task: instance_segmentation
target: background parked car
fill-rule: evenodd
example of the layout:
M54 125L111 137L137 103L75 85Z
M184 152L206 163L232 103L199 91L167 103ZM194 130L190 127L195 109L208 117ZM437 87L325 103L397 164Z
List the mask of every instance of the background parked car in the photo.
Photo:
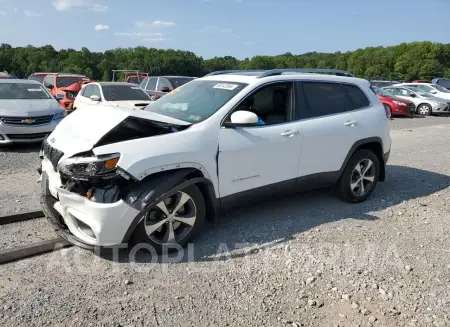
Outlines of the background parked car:
M387 113L389 113L389 117L392 115L406 116L413 117L416 110L416 107L412 101L402 98L397 97L392 93L386 89L381 89L377 87L372 86L372 88L377 95L380 100L383 104Z
M133 83L107 82L95 82L84 86L75 99L74 106L74 110L81 107L85 107L94 106L101 102L104 105L120 106L132 109L143 109L149 104L153 102L148 94L138 86Z
M424 92L429 93L437 97L442 98L448 100L450 100L450 90L447 89L439 85L430 83L401 83L403 84L398 84L394 86L404 86L410 88L415 88Z
M48 75L52 73L44 72L38 72L31 74L28 78L29 80L33 80L37 81L42 84L44 83L44 78Z
M149 95L154 97L154 99L158 99L166 94L179 87L197 78L196 77L178 76L160 76L158 77L150 77L145 79L141 82L140 87L148 93Z
M444 99L439 98L432 95L428 93L423 92L417 89L404 87L400 86L390 86L390 87L381 88L388 91L393 94L397 97L403 98L412 101L416 106L416 113L423 115L429 115L439 113L449 113L449 103Z
M44 86L49 89L50 94L52 94L59 102L62 107L67 110L72 110L74 101L83 84L91 82L91 81L87 76L83 75L74 74L66 73L52 73L47 75L44 79Z
M432 83L439 85L445 88L450 90L450 79L442 78L434 78L432 81Z
M12 77L9 73L5 72L0 72L0 79L12 79Z
M6 79L0 80L0 144L7 144L17 142L39 142L44 140L47 135L51 133L59 122L66 116L66 112L50 94L39 82L30 80Z
M399 81L395 81L379 80L371 80L370 82L372 86L381 87L383 87L393 85L399 83Z

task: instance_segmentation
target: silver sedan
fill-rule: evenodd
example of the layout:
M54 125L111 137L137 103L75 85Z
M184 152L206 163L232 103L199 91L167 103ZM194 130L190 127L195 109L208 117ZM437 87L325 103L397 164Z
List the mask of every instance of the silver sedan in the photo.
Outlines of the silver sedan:
M0 145L14 143L41 142L52 132L60 121L66 116L66 112L57 101L39 82L31 80L8 79L0 80Z
M415 104L416 108L416 112L421 115L442 114L450 114L450 101L442 98L436 97L428 93L420 91L416 88L410 88L403 86L388 86L388 87L381 88L387 90L392 93L397 97L403 98L411 101Z

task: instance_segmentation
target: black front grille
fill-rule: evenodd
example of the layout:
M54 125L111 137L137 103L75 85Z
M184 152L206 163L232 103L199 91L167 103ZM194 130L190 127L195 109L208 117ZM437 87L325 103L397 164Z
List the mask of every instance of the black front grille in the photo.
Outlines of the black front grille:
M53 115L46 115L48 116L28 117L0 117L0 121L4 124L6 125L21 126L32 126L39 125L48 124L52 121L53 117Z
M46 137L48 133L35 133L31 134L6 134L7 137L12 140L28 140L41 139Z
M48 140L44 140L42 148L44 155L48 158L52 165L55 171L59 161L63 156L65 154L61 151L57 150L57 149L52 147L47 141Z

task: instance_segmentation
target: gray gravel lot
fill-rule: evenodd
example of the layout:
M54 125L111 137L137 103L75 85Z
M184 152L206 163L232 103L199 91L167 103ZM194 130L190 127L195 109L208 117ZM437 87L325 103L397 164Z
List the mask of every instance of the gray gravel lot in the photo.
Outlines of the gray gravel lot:
M329 192L313 192L237 209L223 217L216 225L210 225L203 236L185 252L183 258L155 258L143 250L136 255L123 253L116 261L109 255L99 256L78 248L72 248L0 266L0 326L297 326L448 326L450 314L450 162L450 119L429 117L425 119L396 119L392 121L393 146L385 183L379 184L371 199L358 205L345 204Z
M39 242L52 239L57 237L53 230L46 219L41 218L5 225L0 225L0 251L37 242Z

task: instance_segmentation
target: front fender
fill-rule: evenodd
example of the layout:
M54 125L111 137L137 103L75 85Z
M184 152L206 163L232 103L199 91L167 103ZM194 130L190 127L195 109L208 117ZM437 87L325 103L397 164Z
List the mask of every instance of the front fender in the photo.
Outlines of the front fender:
M150 207L158 203L164 199L189 186L195 184L201 184L205 187L201 188L202 192L205 197L205 201L210 212L215 216L219 206L219 202L215 196L214 188L210 180L204 177L198 177L198 170L194 168L183 168L183 169L161 172L147 178L134 184L129 189L123 200L125 202L140 212L129 227L125 235L123 242L127 242L137 225L141 222L145 215L145 210ZM187 179L190 174L194 174L194 177Z

